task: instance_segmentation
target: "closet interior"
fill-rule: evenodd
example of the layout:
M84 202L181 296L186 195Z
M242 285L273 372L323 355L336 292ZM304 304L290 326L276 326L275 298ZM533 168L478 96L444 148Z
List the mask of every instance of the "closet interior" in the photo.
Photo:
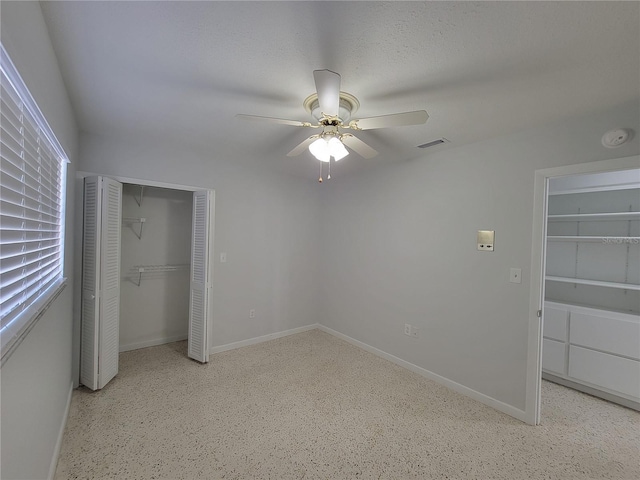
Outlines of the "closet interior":
M198 362L207 363L209 354L209 326L211 322L213 228L214 206L214 192L210 190L186 190L122 183L106 176L91 176L84 179L80 369L80 383L93 390L102 389L118 372L118 352L188 339L187 355Z
M640 410L640 170L552 178L549 182L545 287L545 301L543 329L543 378Z
M119 351L125 351L187 339L189 314L189 280L191 253L193 192L129 184L123 184L121 247L121 282Z

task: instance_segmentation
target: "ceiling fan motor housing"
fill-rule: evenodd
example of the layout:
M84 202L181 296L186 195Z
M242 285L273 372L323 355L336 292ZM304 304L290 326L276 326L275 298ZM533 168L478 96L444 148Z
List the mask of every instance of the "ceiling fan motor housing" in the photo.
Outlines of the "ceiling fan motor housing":
M360 105L356 97L346 92L340 92L339 99L339 108L338 117L341 124L347 124L351 118L357 111ZM305 110L311 114L318 122L322 123L323 113L320 109L318 97L316 92L305 99L303 103Z

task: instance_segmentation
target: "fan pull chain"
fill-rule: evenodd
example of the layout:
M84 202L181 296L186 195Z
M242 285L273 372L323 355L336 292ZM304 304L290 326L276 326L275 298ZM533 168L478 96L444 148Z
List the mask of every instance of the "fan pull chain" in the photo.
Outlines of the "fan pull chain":
M328 165L328 173L327 180L330 179L331 179L331 160L330 158Z
M319 183L322 183L323 182L322 175L322 163L324 162L319 162L320 164L320 168L319 179Z

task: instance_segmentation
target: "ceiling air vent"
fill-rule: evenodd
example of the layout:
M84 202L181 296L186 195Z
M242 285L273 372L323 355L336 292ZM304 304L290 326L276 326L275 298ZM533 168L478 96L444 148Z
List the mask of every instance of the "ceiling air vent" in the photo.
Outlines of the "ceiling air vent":
M418 148L424 149L427 148L441 144L446 143L450 143L448 142L450 141L443 137L442 138L428 142L418 146Z

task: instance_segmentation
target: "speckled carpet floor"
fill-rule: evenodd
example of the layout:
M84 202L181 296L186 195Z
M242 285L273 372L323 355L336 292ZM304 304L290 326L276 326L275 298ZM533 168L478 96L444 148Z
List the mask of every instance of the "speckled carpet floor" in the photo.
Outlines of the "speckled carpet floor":
M186 359L186 341L121 354L120 373L104 390L94 393L82 388L74 392L55 479L450 479L640 479L640 413L544 381L543 386L543 424L534 428L320 331L316 330L214 355L207 366Z

